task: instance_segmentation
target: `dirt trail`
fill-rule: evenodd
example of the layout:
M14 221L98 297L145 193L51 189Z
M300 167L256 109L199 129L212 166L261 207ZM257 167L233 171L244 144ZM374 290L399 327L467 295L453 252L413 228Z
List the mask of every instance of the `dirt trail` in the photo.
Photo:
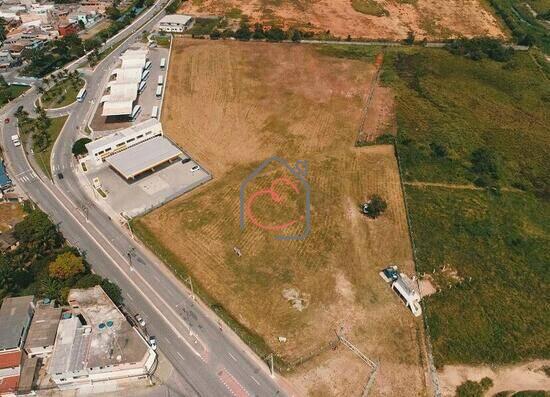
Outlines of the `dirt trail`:
M550 365L550 360L536 360L534 361L512 366L504 366L496 368L492 368L487 366L445 366L443 370L439 372L439 375L443 396L454 396L456 387L467 380L479 381L484 377L490 377L495 385L486 394L490 396L502 391L543 390L550 391L550 377L546 376L543 368Z
M468 184L457 184L434 182L430 182L413 181L409 182L404 182L404 186L405 185L420 187L437 187L453 189L468 190L478 190L482 191L487 189L486 188ZM503 187L499 190L509 192L523 192L522 190L508 187Z

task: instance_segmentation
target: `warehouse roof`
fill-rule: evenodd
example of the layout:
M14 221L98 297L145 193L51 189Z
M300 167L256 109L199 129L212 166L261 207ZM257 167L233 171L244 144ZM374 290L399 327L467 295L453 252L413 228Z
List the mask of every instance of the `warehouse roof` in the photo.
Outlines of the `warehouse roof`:
M171 14L165 16L160 20L160 24L182 24L184 25L188 23L192 18L191 16L180 14Z
M127 179L132 178L148 170L175 158L182 155L182 151L164 137L160 136L151 139L142 143L129 148L121 152L108 157L106 160L114 169Z
M22 336L30 321L32 314L32 304L34 300L34 296L21 296L23 297L5 298L0 309L0 349L8 349L20 347L22 344Z
M57 308L52 304L38 303L29 330L25 344L25 348L32 348L46 346L50 346L54 344L58 325L61 315L62 308Z
M124 61L124 60L133 59L145 59L147 55L148 51L147 49L129 49L122 54L120 58Z
M102 116L109 116L130 115L133 108L133 100L125 100L123 101L109 101L104 103L103 107Z
M123 83L114 82L108 85L110 89L110 93L102 97L100 102L112 102L129 101L129 100L133 101L137 98L137 94L138 84L135 82L127 83Z
M156 119L151 118L127 128L119 130L115 132L93 141L85 145L89 153L108 145L112 144L118 141L122 138L129 136L133 136L141 132L148 130L152 131L160 128L160 132L162 135L162 127L160 122Z
M137 58L123 58L122 61L122 69L141 68L145 66L146 61L146 57L144 55L143 57Z
M118 68L114 69L112 74L116 74L116 83L137 83L141 81L143 69L138 67L139 68Z

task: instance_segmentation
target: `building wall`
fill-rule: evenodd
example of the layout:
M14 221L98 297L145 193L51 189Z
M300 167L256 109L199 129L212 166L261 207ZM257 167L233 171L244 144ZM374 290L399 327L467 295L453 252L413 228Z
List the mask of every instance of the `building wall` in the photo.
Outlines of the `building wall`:
M30 358L35 357L45 358L52 354L53 350L53 345L49 346L37 347L28 348L24 348Z
M157 354L150 348L139 363L128 363L100 368L89 368L73 373L51 374L51 379L61 389L73 389L88 384L94 384L100 382L107 383L122 379L135 378L146 376L153 373L155 369Z

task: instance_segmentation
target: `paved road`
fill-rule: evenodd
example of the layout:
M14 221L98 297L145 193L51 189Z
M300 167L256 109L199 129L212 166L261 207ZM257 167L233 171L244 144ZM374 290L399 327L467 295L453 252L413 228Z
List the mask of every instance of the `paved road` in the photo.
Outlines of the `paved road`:
M56 172L63 172L65 179L50 181L44 176L40 176L31 167L21 147L15 149L9 137L17 131L15 122L2 126L2 143L11 176L52 219L59 224L60 229L68 240L84 252L94 271L115 281L123 290L127 307L134 311L139 311L147 322L147 332L157 337L160 349L187 383L181 395L218 396L273 396L286 394L276 380L269 376L266 365L257 357L229 330L224 326L220 329L214 314L200 302L193 301L188 292L160 261L145 250L88 199L77 180L71 155L71 144L78 136L101 93L102 82L107 78L105 73L121 52L130 45L144 28L140 28L132 38L111 54L97 67L93 74L87 76L88 95L84 103L71 107L70 116L52 153L52 162ZM22 105L30 111L36 98L35 91L31 91L2 110L2 119L14 111L16 106ZM151 27L163 14L158 15L147 22L147 27Z

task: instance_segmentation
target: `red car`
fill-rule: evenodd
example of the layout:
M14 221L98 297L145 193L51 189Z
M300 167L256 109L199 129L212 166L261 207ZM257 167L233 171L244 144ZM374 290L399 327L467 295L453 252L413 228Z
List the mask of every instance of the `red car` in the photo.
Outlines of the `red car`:
M7 117L4 121L5 124L8 124L10 121L9 117L8 119Z

